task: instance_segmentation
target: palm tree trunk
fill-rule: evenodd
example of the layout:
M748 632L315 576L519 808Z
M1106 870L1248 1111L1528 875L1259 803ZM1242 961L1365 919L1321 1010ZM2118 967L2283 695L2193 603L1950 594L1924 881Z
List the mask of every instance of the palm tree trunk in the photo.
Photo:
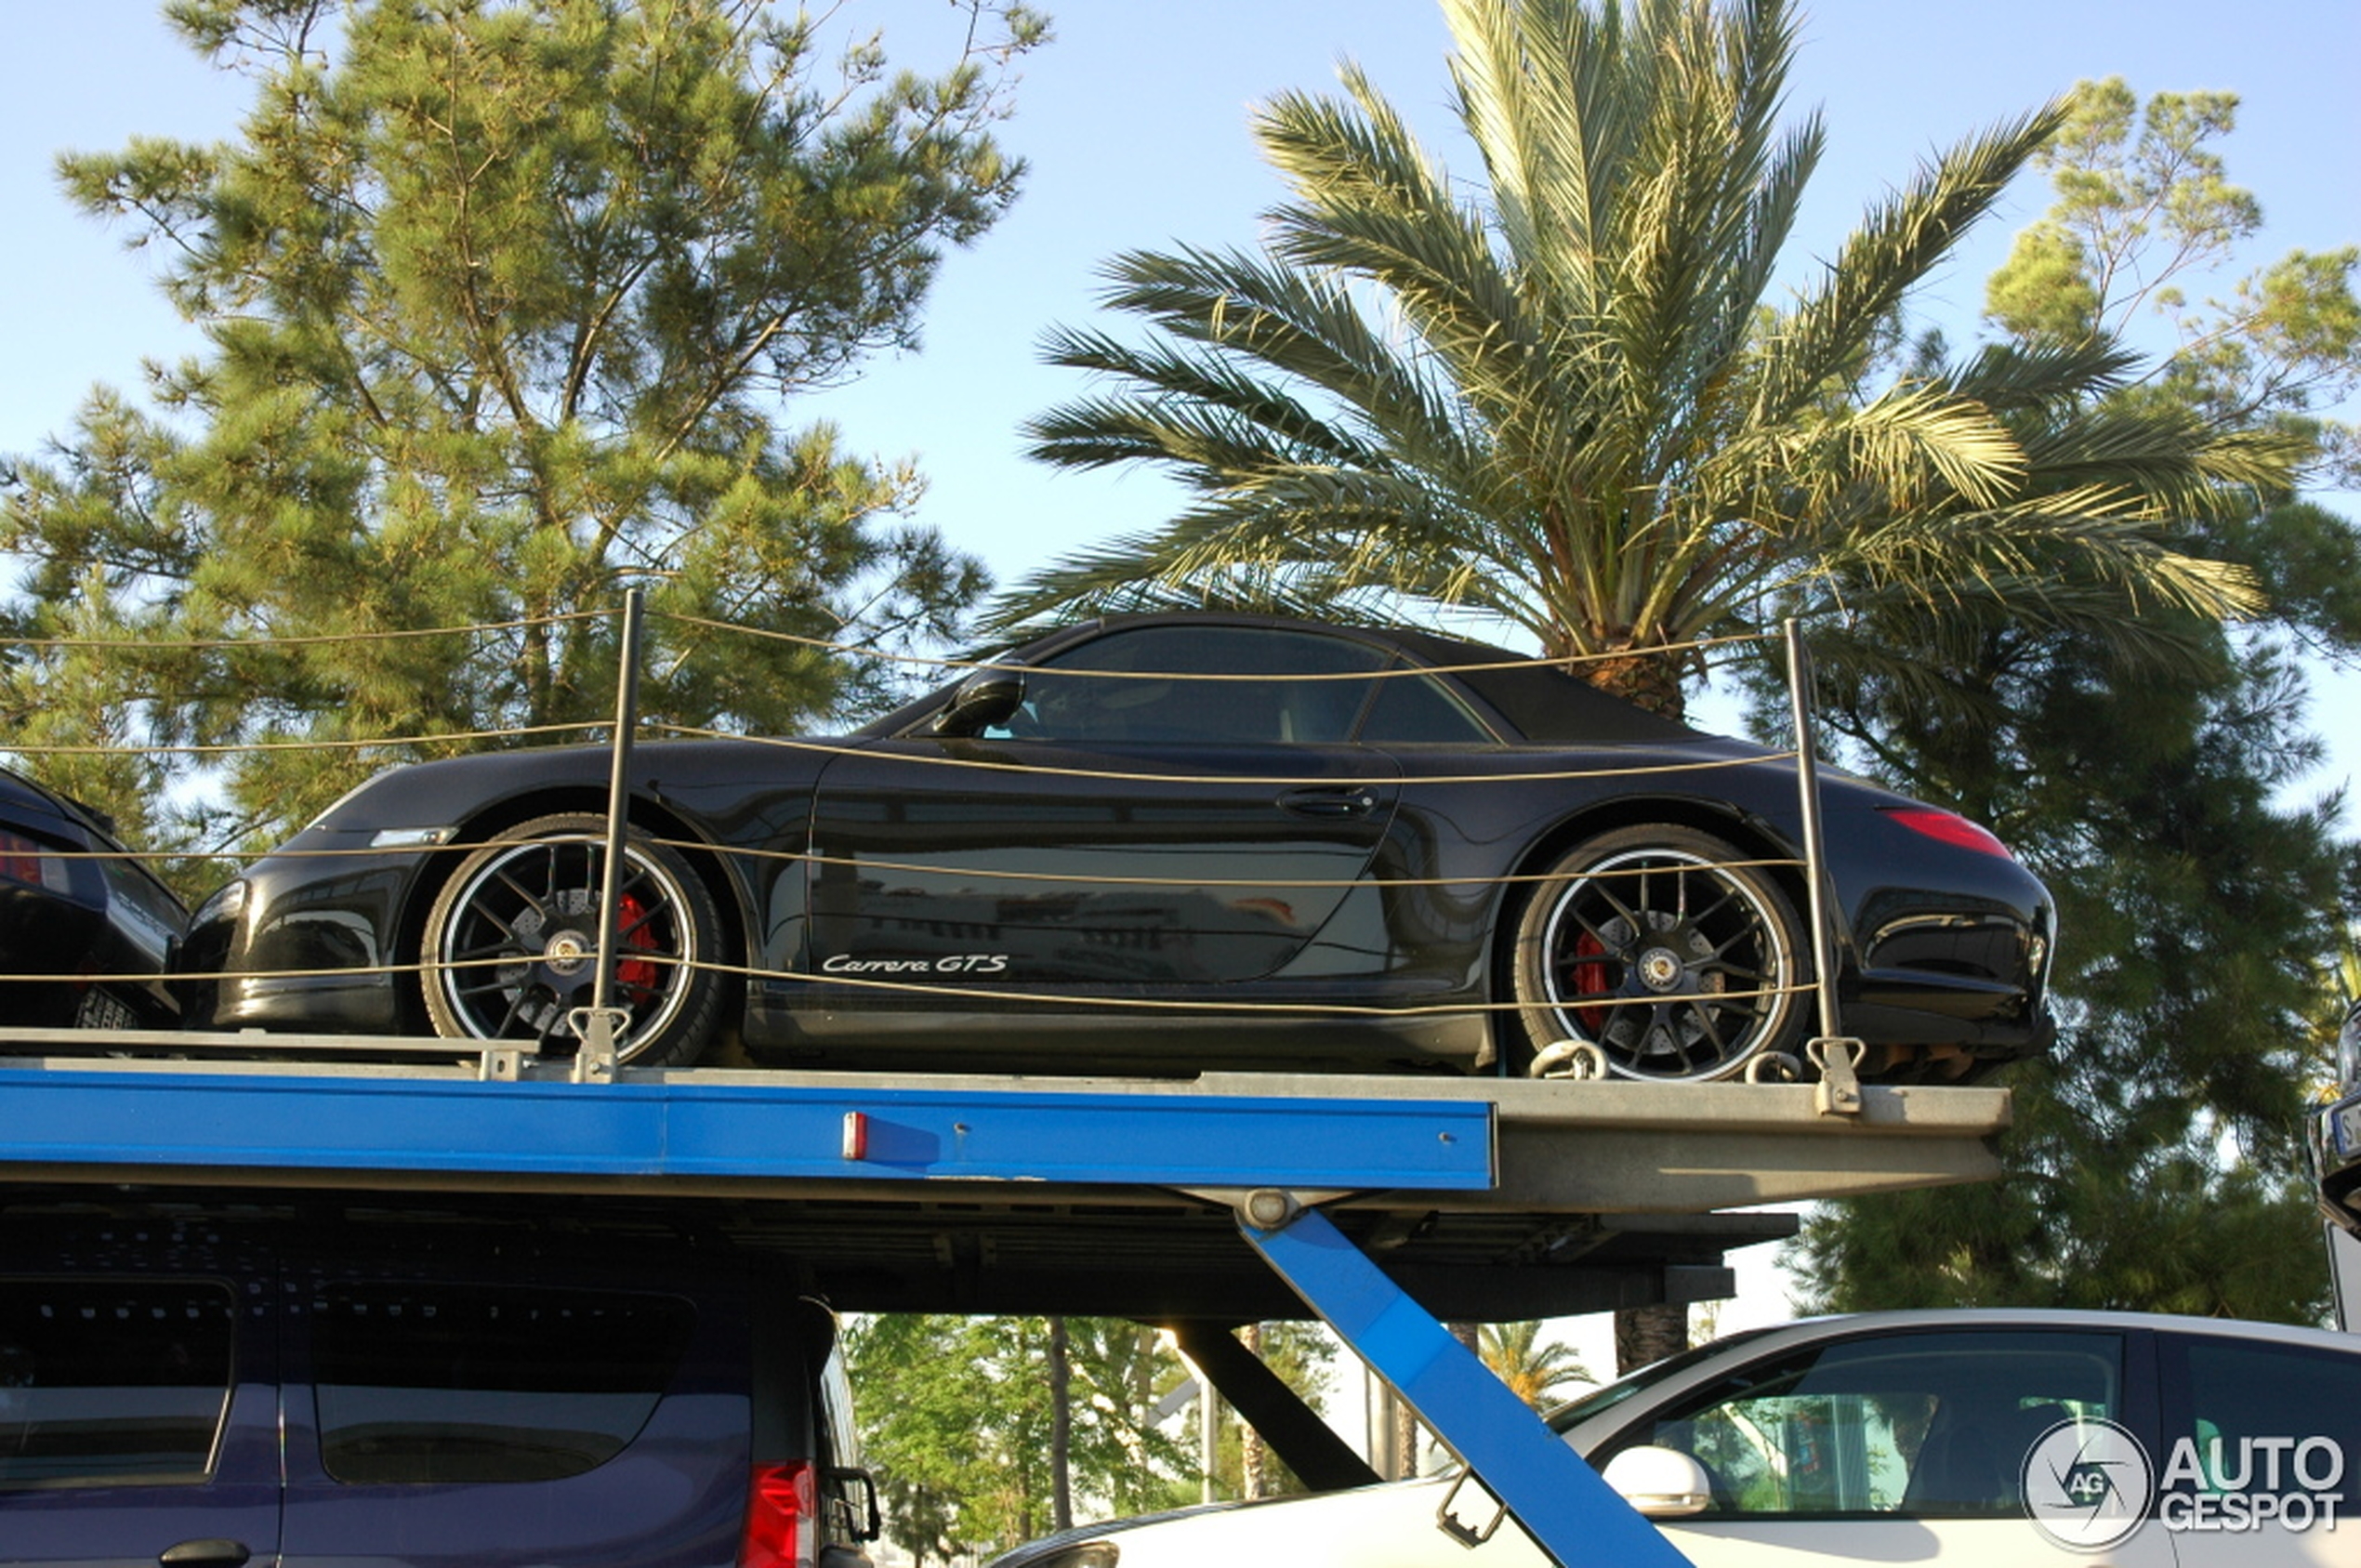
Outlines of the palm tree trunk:
M1658 1304L1646 1307L1618 1310L1615 1315L1615 1336L1618 1377L1688 1348L1688 1310L1686 1304Z
M1677 720L1685 718L1685 698L1682 686L1682 662L1679 655L1657 652L1644 652L1603 658L1573 666L1575 673L1590 684L1658 715Z

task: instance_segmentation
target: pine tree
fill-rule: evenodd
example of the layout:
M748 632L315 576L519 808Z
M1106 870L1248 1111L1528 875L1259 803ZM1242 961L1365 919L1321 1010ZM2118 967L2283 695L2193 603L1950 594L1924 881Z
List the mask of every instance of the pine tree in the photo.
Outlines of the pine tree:
M1013 199L1020 173L992 140L1004 79L985 55L930 76L890 72L874 46L827 66L809 21L756 0L183 0L167 20L199 52L254 79L254 106L237 140L207 147L153 139L59 160L68 193L161 258L161 284L206 347L152 373L152 407L101 390L53 460L19 463L0 517L0 544L27 569L8 627L20 637L140 641L149 651L20 651L0 692L12 733L33 743L89 739L221 745L298 739L324 746L241 754L219 767L220 840L275 837L384 761L482 744L481 733L570 725L613 713L616 608L626 586L645 586L654 611L646 711L687 725L774 729L881 699L882 667L858 652L947 633L983 582L980 567L906 519L916 474L853 455L832 428L787 423L785 398L853 373L868 351L909 341L943 250L979 235ZM69 783L151 839L171 839L172 764L116 762ZM718 639L708 622L845 644L845 655L779 639ZM1017 47L1040 29L1022 8L993 7ZM348 743L426 737L367 751Z

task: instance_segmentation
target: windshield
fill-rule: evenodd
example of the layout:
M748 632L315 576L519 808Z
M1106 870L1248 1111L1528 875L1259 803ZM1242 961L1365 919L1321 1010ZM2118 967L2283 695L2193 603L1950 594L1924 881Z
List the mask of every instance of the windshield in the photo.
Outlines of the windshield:
M1547 1413L1545 1418L1552 1430L1563 1434L1577 1425L1616 1406L1659 1382L1769 1332L1767 1326L1737 1332L1658 1361Z

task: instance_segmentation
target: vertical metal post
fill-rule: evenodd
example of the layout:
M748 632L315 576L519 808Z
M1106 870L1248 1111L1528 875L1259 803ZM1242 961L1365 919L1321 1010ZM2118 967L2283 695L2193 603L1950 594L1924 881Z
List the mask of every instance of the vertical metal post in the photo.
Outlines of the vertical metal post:
M1797 619L1789 616L1783 624L1789 677L1791 715L1797 752L1797 776L1803 834L1818 1030L1807 1051L1823 1072L1821 1103L1823 1111L1856 1112L1860 1106L1859 1090L1852 1070L1861 1052L1859 1042L1843 1039L1831 939L1831 915L1821 799L1817 777L1810 657Z
M1220 1396L1203 1368L1193 1368L1197 1376L1199 1408L1199 1457L1201 1503L1211 1504L1218 1500L1218 1478L1222 1403Z
M619 920L628 825L632 745L637 721L643 602L643 592L636 586L626 591L619 640L619 673L598 917L600 931L591 1007L575 1014L573 1021L580 1037L573 1075L575 1082L611 1081L614 1071L616 1025L628 1018L613 1002L615 966L620 945Z
M1825 874L1824 829L1816 769L1816 751L1811 695L1812 673L1799 622L1790 616L1783 624L1789 679L1791 718L1797 754L1797 775L1802 824L1820 1036L1830 1037L1839 1034L1838 1008L1831 978Z

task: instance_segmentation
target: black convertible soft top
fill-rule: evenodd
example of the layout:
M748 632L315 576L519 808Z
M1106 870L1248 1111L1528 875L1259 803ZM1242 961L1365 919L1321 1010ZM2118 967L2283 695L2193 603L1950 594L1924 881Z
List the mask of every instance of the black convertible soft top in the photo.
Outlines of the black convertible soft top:
M1659 716L1589 684L1565 667L1484 644L1410 629L1365 628L1427 662L1452 667L1497 664L1494 668L1459 668L1456 678L1491 705L1528 740L1538 743L1575 744L1665 743L1696 739L1701 733L1681 722Z
M1160 624L1250 625L1326 631L1392 646L1414 661L1453 670L1453 677L1484 702L1523 739L1536 744L1571 745L1677 744L1702 739L1704 732L1657 715L1589 684L1563 665L1481 642L1413 628L1305 619L1248 612L1186 611L1110 615L1076 623L1021 646L1035 660L1101 631L1128 625ZM943 705L952 688L947 687L895 709L852 732L864 737L902 733ZM986 663L1011 650L995 650L968 657Z

